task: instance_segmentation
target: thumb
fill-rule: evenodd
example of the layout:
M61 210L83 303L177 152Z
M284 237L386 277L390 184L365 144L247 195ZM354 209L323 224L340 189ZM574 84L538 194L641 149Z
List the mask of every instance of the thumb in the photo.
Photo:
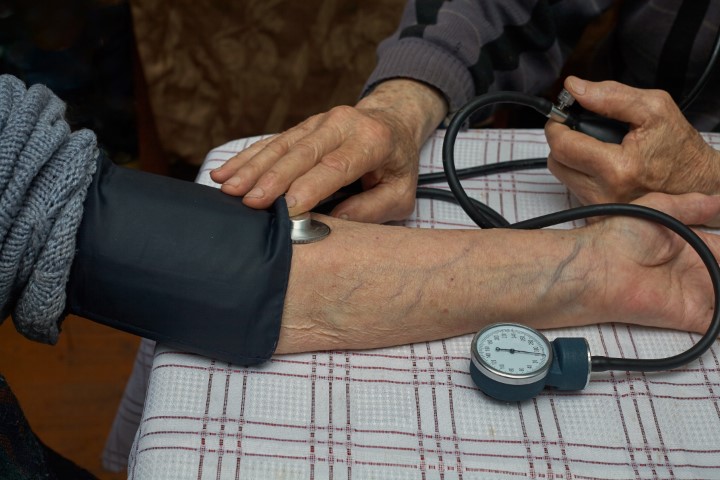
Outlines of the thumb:
M373 188L353 196L341 203L331 212L332 216L354 221L370 223L384 223L390 221L403 220L412 213L415 202L415 189L409 189L399 192L396 184L380 183Z
M613 81L593 82L569 75L564 82L565 87L583 108L603 116L635 125L642 125L648 119L647 109L643 108L644 99L648 94L648 90L638 89Z
M713 223L720 215L720 196L714 196L697 193L690 193L678 195L672 195L654 192L646 195L631 203L634 203L659 210L671 216L688 225L705 225Z

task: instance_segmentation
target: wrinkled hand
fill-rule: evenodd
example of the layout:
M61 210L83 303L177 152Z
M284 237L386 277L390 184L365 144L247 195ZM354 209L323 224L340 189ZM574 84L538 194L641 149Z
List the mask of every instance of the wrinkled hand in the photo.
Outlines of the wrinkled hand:
M631 129L620 145L602 142L553 121L546 123L545 131L551 151L548 160L548 168L560 180L585 204L613 202L627 202L653 191L675 194L698 192L709 194L720 194L720 153L711 148L687 121L668 94L659 90L640 90L611 81L595 83L568 76L564 84L582 107L601 115L628 123Z
M244 204L254 208L268 208L283 192L292 216L309 210L342 187L361 177L364 192L338 205L332 215L358 220L379 222L403 218L411 212L414 204L414 188L417 182L418 152L409 132L383 111L342 106L312 117L284 133L259 142L232 158L223 166L211 173L213 180L222 184L221 191L234 195L244 195Z
M594 283L599 281L600 293L589 308L601 316L589 317L589 323L612 320L636 324L704 333L707 329L713 310L714 295L707 270L697 254L684 240L662 226L631 217L608 217L585 228L592 236L592 244L603 252L601 261L590 275L601 277L590 280ZM663 211L687 224L700 224L720 214L720 197L697 194L673 196L653 192L633 202ZM698 232L717 258L720 253L720 237L713 234Z
M376 223L402 219L411 213L414 206L418 171L418 158L421 145L438 124L444 113L444 102L439 94L419 83L406 80L394 80L382 84L354 107L342 106L312 117L285 132L254 144L211 173L212 179L220 184L223 192L244 197L243 202L253 208L268 208L278 196L284 195L292 216L308 211L342 187L361 179L363 192L344 201L332 211L333 216L359 221Z

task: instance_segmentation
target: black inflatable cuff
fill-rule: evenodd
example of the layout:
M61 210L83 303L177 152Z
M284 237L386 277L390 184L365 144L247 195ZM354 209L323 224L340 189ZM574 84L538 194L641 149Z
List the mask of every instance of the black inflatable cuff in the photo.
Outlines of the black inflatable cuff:
M244 206L239 198L226 195L214 188L116 166L100 154L96 173L89 190L67 291L69 312L176 348L237 364L248 365L260 363L270 358L277 344L292 255L289 218L284 200L277 200L271 210L259 211Z

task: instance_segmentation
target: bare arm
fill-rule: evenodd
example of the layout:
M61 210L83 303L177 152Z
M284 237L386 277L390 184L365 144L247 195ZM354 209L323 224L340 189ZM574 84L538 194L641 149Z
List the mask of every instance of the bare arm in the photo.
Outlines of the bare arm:
M643 221L617 217L575 230L516 231L512 230L428 230L353 223L326 218L335 230L323 242L295 247L277 353L317 350L370 348L437 339L473 332L494 321L522 322L542 329L616 321L703 332L709 321L713 294L706 270L692 250L667 230ZM697 223L720 212L720 198L695 195L676 197L654 194L641 202L663 209L689 223ZM720 253L717 236L705 235L713 250Z

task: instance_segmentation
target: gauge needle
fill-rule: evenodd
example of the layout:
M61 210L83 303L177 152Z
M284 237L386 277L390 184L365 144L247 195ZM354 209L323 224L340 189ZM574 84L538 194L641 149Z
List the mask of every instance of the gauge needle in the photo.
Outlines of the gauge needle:
M512 348L508 349L497 347L494 349L497 351L504 351L508 352L512 354L517 353L523 353L540 356L545 356L545 354L543 353L526 351L513 349Z

